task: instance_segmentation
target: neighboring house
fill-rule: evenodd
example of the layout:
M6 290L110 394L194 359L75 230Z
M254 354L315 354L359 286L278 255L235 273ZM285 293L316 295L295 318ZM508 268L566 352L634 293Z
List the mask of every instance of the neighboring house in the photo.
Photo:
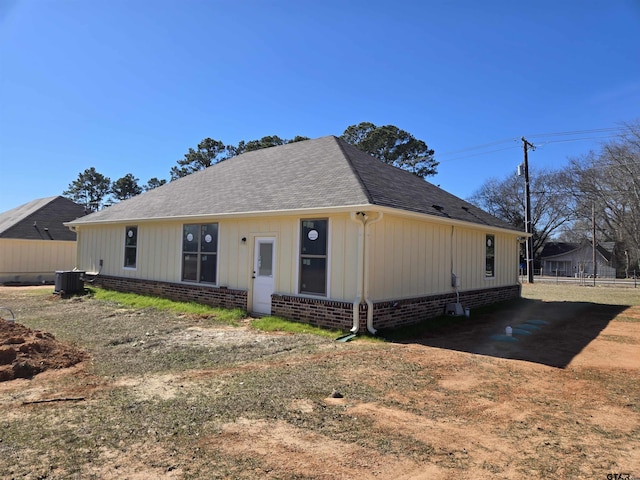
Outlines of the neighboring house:
M260 314L272 314L323 326L356 331L366 326L370 331L407 324L445 313L445 303L456 302L458 284L460 303L469 308L519 296L518 265L519 242L523 234L502 221L410 173L388 165L333 136L329 136L246 153L66 224L78 233L78 269L98 274L94 283L110 288L237 308Z
M0 283L5 284L17 283L25 284L54 282L56 270L72 269L76 262L76 234L63 224L85 215L85 208L62 196L55 196L35 200L0 214Z
M545 244L541 253L542 275L570 277L593 277L594 272L593 257L593 244L589 241L578 243L550 242ZM611 241L606 244L596 244L596 276L604 278L616 278L616 269L613 263L614 256L613 251L614 245Z

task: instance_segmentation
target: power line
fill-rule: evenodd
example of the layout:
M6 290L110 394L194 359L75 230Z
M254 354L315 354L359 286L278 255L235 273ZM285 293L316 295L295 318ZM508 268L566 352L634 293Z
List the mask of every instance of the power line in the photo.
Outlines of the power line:
M537 146L543 146L555 143L560 143L590 140L604 140L616 137L620 137L624 136L625 128L617 127L559 132L555 132L540 134L527 135L528 138L537 137L549 137L568 136L585 135L601 133L610 133L610 135L594 136L589 136L577 138L549 140L548 141L540 140L536 141ZM437 155L438 160L442 163L466 159L512 149L519 148L518 144L503 148L465 154L465 152L471 152L507 143L521 141L517 138L510 138L487 143L442 153ZM453 156L453 158L443 158L441 157Z
M450 162L474 157L502 151L509 150L516 148L520 148L519 147L518 145L514 145L512 146L511 146L499 149L482 152L479 152L468 155L465 155L458 157L446 159L445 158L444 162ZM438 155L438 159L440 158Z
M543 146L556 143L562 143L578 141L591 140L599 140L610 139L616 137L622 137L622 133L617 135L599 136L589 137L585 137L569 139L564 139L544 141L539 141L535 144L538 146Z
M516 138L511 138L509 139L505 139L492 142L485 144L465 148L442 153L438 155L440 156L455 155L469 151L478 149L485 148L500 144L514 141L514 142L519 140Z
M531 134L526 136L530 138L533 137L563 136L570 135L579 135L595 133L618 132L622 132L626 129L622 127L610 127L608 128L604 128L585 130L568 131L564 132L558 132L539 134Z

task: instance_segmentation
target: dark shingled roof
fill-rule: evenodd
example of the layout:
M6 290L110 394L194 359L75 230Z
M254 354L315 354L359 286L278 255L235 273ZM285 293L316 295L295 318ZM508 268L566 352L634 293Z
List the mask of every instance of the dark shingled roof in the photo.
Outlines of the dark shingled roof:
M586 247L592 248L592 242L588 240L584 240L583 242L579 243L551 242L547 242L544 246L542 251L540 257L545 259L559 256L578 249ZM613 253L615 246L615 242L596 243L596 249L607 261L611 261L613 257Z
M408 172L386 164L333 136L321 138L248 152L172 182L74 221L74 225L98 222L122 222L146 219L166 219L191 216L269 212L284 212L293 210L343 207L382 206L511 230L513 227L465 201Z
M577 249L580 247L580 244L563 242L547 242L544 246L542 251L540 255L542 259L545 258L564 254Z
M68 199L61 196L53 196L35 200L0 214L0 238L28 239L33 240L55 240L76 241L76 234L68 229L63 223L72 221L86 214L83 206L79 205Z

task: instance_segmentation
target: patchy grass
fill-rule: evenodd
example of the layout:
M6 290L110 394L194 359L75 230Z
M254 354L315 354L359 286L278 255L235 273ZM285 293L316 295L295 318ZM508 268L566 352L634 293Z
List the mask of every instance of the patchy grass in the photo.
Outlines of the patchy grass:
M541 283L535 283L533 284L523 284L522 289L522 294L523 298L541 300L548 302L554 301L577 302L586 302L607 305L625 305L629 306L640 305L640 288L605 286L585 286L570 284L562 284L558 285Z
M0 304L14 309L19 323L53 333L57 338L76 343L89 352L93 360L72 370L50 371L27 380L0 383L0 478L84 478L236 479L415 478L605 478L614 471L640 477L640 457L634 447L640 434L639 369L589 364L589 355L613 356L626 346L630 355L638 339L638 307L623 309L579 355L580 362L561 368L476 352L485 338L469 338L469 346L455 350L409 341L402 343L334 342L339 334L272 317L228 323L212 314L98 297L100 293L67 299L51 295L51 288L27 290L0 289ZM481 315L511 315L535 294L561 303L564 289L526 290L524 300L501 305L486 313L474 310L471 317L443 317L427 322L426 329L436 329L441 337L467 328L462 322L479 320ZM574 329L547 339L542 328L535 340L536 349L558 350L558 336L575 334ZM579 321L603 315L602 308L580 308ZM608 291L619 305L638 305L634 297ZM573 302L596 302L588 288L581 289ZM54 398L84 398L78 401L35 403L29 401Z
M306 324L285 319L281 317L273 316L267 316L251 320L251 326L258 330L268 332L274 332L278 331L299 334L311 334L334 339L342 334L341 331L322 328Z
M214 317L217 321L235 325L240 320L246 318L246 312L241 309L229 309L213 307L193 302L179 302L163 298L153 296L130 293L125 293L98 288L91 288L90 292L93 297L99 300L115 303L124 307L138 309L153 308L160 311L168 311L199 316L210 317Z

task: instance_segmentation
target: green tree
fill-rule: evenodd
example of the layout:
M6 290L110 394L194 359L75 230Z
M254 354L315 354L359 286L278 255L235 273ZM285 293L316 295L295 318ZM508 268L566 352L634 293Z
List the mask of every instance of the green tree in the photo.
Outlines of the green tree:
M171 168L170 174L171 180L175 180L206 168L228 158L225 154L227 150L224 144L220 141L209 138L204 138L198 145L196 150L189 148L188 153L184 155L183 159L177 161L178 165Z
M138 185L139 180L133 174L129 173L115 181L111 185L111 193L114 199L118 201L122 201L140 194L144 190Z
M154 177L150 179L149 180L143 187L144 191L148 191L163 185L167 183L167 179L159 179L156 177Z
M293 139L291 139L286 142L287 144L292 143L294 143L302 141L310 140L310 138L309 137L296 135Z
M275 136L265 136L260 139L246 142L242 139L237 146L230 146L226 148L229 154L229 158L235 156L248 152L276 146L283 145L288 142L279 137L274 135Z
M97 172L95 168L91 167L83 172L80 172L77 179L73 181L63 193L63 195L77 203L85 206L86 210L91 212L97 211L103 207L108 196L111 191L111 182L109 178Z
M411 172L423 178L437 174L437 162L434 157L434 150L430 149L424 141L417 139L409 133L393 125L377 126L370 122L363 122L359 124L347 127L341 137L345 141L381 160L386 163Z
M348 126L341 137L347 142L387 163L411 172L423 178L437 174L437 162L434 157L434 150L430 149L424 141L417 139L411 134L392 125L379 127L369 122L364 122L357 125ZM190 148L184 158L177 161L178 165L171 168L171 180L177 179L208 167L221 161L252 151L307 140L309 137L297 135L292 139L284 139L276 135L270 135L254 140L246 141L242 140L236 145L225 145L220 141L207 138L200 142L196 150Z
M190 148L184 158L178 161L178 166L171 167L171 180L177 179L208 167L217 163L228 159L251 151L292 143L309 139L308 137L300 136L296 136L290 140L280 138L279 136L274 135L272 136L265 136L259 139L247 141L242 140L236 145L230 145L226 146L220 141L214 140L207 138L198 144L197 150Z
M255 140L251 140L247 142L243 140L240 141L237 146L227 146L228 158L233 157L248 152L281 145L307 140L309 140L309 137L301 136L296 136L292 139L289 140L280 138L279 136L274 135L272 136L265 136L260 139Z

